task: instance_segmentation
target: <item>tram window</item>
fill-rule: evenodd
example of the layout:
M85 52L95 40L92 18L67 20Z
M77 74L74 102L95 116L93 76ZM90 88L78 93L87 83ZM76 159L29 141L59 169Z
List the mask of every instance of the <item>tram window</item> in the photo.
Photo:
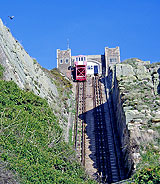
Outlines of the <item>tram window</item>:
M60 64L64 63L63 62L62 58L61 60L60 58Z
M83 57L81 57L81 61L83 61Z
M69 62L68 58L67 60L66 58L66 64L70 63Z

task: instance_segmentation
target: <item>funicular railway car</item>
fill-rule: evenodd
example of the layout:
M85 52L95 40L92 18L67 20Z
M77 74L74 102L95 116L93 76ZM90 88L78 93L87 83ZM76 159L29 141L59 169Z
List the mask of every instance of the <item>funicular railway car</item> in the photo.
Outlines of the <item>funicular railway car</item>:
M77 57L76 55L74 64L75 66L75 80L78 81L86 81L87 66L87 60L86 56L80 55L78 56Z

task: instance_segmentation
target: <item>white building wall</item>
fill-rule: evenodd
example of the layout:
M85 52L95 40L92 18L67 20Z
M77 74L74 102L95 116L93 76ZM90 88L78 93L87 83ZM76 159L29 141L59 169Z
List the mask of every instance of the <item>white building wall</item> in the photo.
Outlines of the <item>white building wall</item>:
M87 61L87 75L93 75L94 73L94 66L98 66L98 73L100 70L100 64L90 61Z

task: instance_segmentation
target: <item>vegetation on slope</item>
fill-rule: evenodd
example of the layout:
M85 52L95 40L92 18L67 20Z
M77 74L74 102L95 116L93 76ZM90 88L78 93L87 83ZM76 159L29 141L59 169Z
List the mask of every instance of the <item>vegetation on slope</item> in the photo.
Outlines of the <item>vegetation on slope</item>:
M68 80L63 76L62 76L57 68L53 68L55 69L50 70L50 72L52 76L55 80L55 83L59 92L60 96L63 96L64 95L64 91L67 90L67 91L71 90L72 86L71 82Z
M71 99L73 97L71 97L73 93L71 89L72 89L72 85L70 81L64 76L61 74L60 73L58 69L56 68L53 69L49 71L48 71L50 75L50 77L54 79L54 82L57 88L59 95L60 102L61 104L60 103L61 107L64 103L64 115L66 110L68 114L69 112L69 107L70 109L69 105L70 101L69 103L68 100L72 101L72 107L74 107L73 102Z
M152 184L159 184L160 178L160 166L156 167L145 167L145 168L138 171L137 172L135 176L133 177L135 178L134 183L139 184L147 184L145 183Z
M143 145L142 143L140 152L141 158L141 159L138 165L137 164L137 168L136 172L133 177L135 183L137 184L141 183L143 184L147 183L154 184L159 184L160 178L160 151L159 147L160 139L158 136L154 143L148 143L147 146L145 142ZM160 126L159 126L155 128L157 129L155 130L159 131L159 136L160 135Z
M46 101L37 96L30 92L25 92L19 88L13 81L8 82L4 81L0 81L0 110L1 114L0 137L0 162L4 162L8 164L8 169L16 173L20 179L20 183L67 183L69 184L74 183L93 183L93 181L87 178L85 172L75 158L75 154L71 147L70 147L63 141L62 136L62 130L59 125L56 116L53 114Z
M62 74L60 72L57 68L51 69L53 70L48 70L43 68L43 69L48 75L56 86L59 95L60 96L56 97L56 102L54 99L52 102L51 106L55 114L59 120L60 125L64 131L63 131L65 139L65 141L70 142L68 143L73 144L72 139L72 135L73 131L72 130L73 126L73 122L75 114L75 101L74 94L73 94L71 81L68 79ZM72 115L72 120L68 117L71 117Z
M141 183L144 184L148 183L153 184L159 184L160 178L160 173L159 156L159 152L153 148L153 145L148 145L148 146L144 152L146 153L141 153L142 159L138 166L138 168L136 172L133 177L135 183L137 184Z
M65 142L66 141L70 143L73 144L72 139L72 135L73 131L72 130L73 126L73 122L75 114L75 101L74 94L73 94L71 81L68 79L62 74L60 72L57 68L55 68L51 70L43 69L48 75L56 86L59 95L60 96L56 97L56 101L53 100L51 106L55 114L59 120L60 125L64 131ZM72 120L68 117L71 117L72 115Z
M4 70L2 66L0 64L0 81L3 77L3 72Z

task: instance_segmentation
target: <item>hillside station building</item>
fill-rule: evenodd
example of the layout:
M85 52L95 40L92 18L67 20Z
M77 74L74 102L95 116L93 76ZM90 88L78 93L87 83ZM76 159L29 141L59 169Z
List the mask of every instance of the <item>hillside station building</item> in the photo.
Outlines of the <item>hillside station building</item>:
M104 76L107 74L108 68L110 65L114 65L115 64L120 63L120 51L119 47L113 48L111 48L105 47L105 50L104 55L84 55L87 59L87 75L93 75L94 73L94 66L98 66L98 72L99 74ZM71 77L71 72L68 68L71 66L74 66L75 57L77 56L71 56L71 49L63 50L57 49L57 67L61 73L62 73L67 77L70 79Z

